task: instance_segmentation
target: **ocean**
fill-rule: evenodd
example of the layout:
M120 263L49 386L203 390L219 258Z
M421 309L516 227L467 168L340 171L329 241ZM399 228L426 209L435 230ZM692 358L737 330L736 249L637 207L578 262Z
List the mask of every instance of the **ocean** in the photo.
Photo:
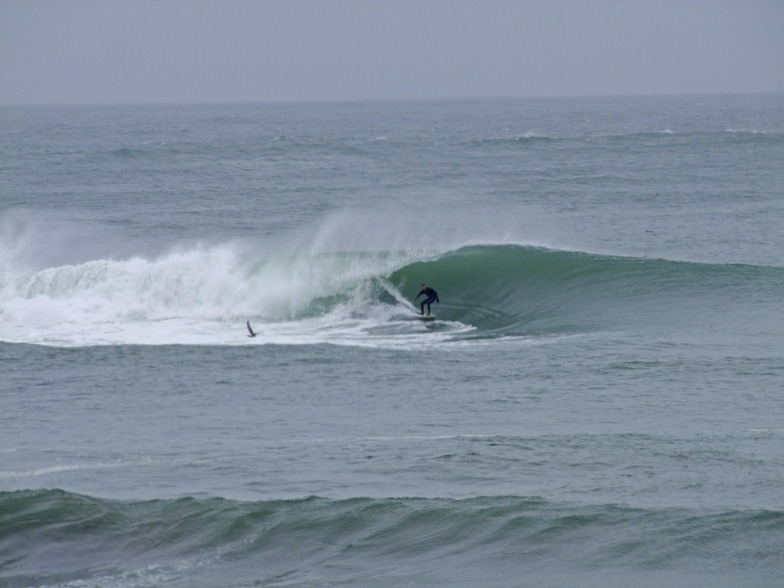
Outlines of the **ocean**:
M784 584L784 94L768 95L465 100L283 104L1 107L0 120L0 586L9 587L481 586L486 587L770 587ZM419 321L417 294L424 282L439 292L432 322Z

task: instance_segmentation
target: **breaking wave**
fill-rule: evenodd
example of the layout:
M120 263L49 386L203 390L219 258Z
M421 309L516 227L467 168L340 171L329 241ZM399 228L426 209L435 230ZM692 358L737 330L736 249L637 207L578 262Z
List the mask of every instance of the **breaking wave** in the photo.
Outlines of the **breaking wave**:
M718 265L610 256L518 245L487 245L461 246L442 253L378 252L346 252L270 257L233 245L189 249L155 258L103 259L33 271L4 268L0 277L0 337L3 341L60 345L139 344L228 344L249 342L243 338L245 320L250 320L261 336L255 342L294 344L320 343L390 345L427 333L446 339L488 338L589 333L597 330L675 326L685 319L707 323L741 300L773 304L784 283L784 269L742 265ZM423 281L438 289L442 302L433 309L440 321L426 326L415 319L413 302Z

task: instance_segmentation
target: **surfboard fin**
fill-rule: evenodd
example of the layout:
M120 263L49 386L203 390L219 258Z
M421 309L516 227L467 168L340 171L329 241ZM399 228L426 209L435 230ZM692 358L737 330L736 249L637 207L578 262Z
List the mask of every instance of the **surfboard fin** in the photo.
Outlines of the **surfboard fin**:
M248 320L247 322L246 320L246 326L249 333L248 337L254 337L257 335L256 334L253 330Z

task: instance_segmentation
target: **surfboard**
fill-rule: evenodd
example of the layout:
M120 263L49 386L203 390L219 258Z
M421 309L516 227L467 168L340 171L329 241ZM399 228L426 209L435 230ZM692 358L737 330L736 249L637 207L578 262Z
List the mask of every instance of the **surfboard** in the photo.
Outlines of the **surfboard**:
M417 318L423 321L434 321L436 318L434 314L426 315L416 314Z

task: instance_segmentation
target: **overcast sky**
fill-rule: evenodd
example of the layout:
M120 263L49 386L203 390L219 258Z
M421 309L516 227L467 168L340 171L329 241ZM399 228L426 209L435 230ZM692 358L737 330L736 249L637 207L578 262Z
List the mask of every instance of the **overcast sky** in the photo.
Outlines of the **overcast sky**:
M98 0L0 0L0 104L368 100L481 97L784 92L784 0Z

